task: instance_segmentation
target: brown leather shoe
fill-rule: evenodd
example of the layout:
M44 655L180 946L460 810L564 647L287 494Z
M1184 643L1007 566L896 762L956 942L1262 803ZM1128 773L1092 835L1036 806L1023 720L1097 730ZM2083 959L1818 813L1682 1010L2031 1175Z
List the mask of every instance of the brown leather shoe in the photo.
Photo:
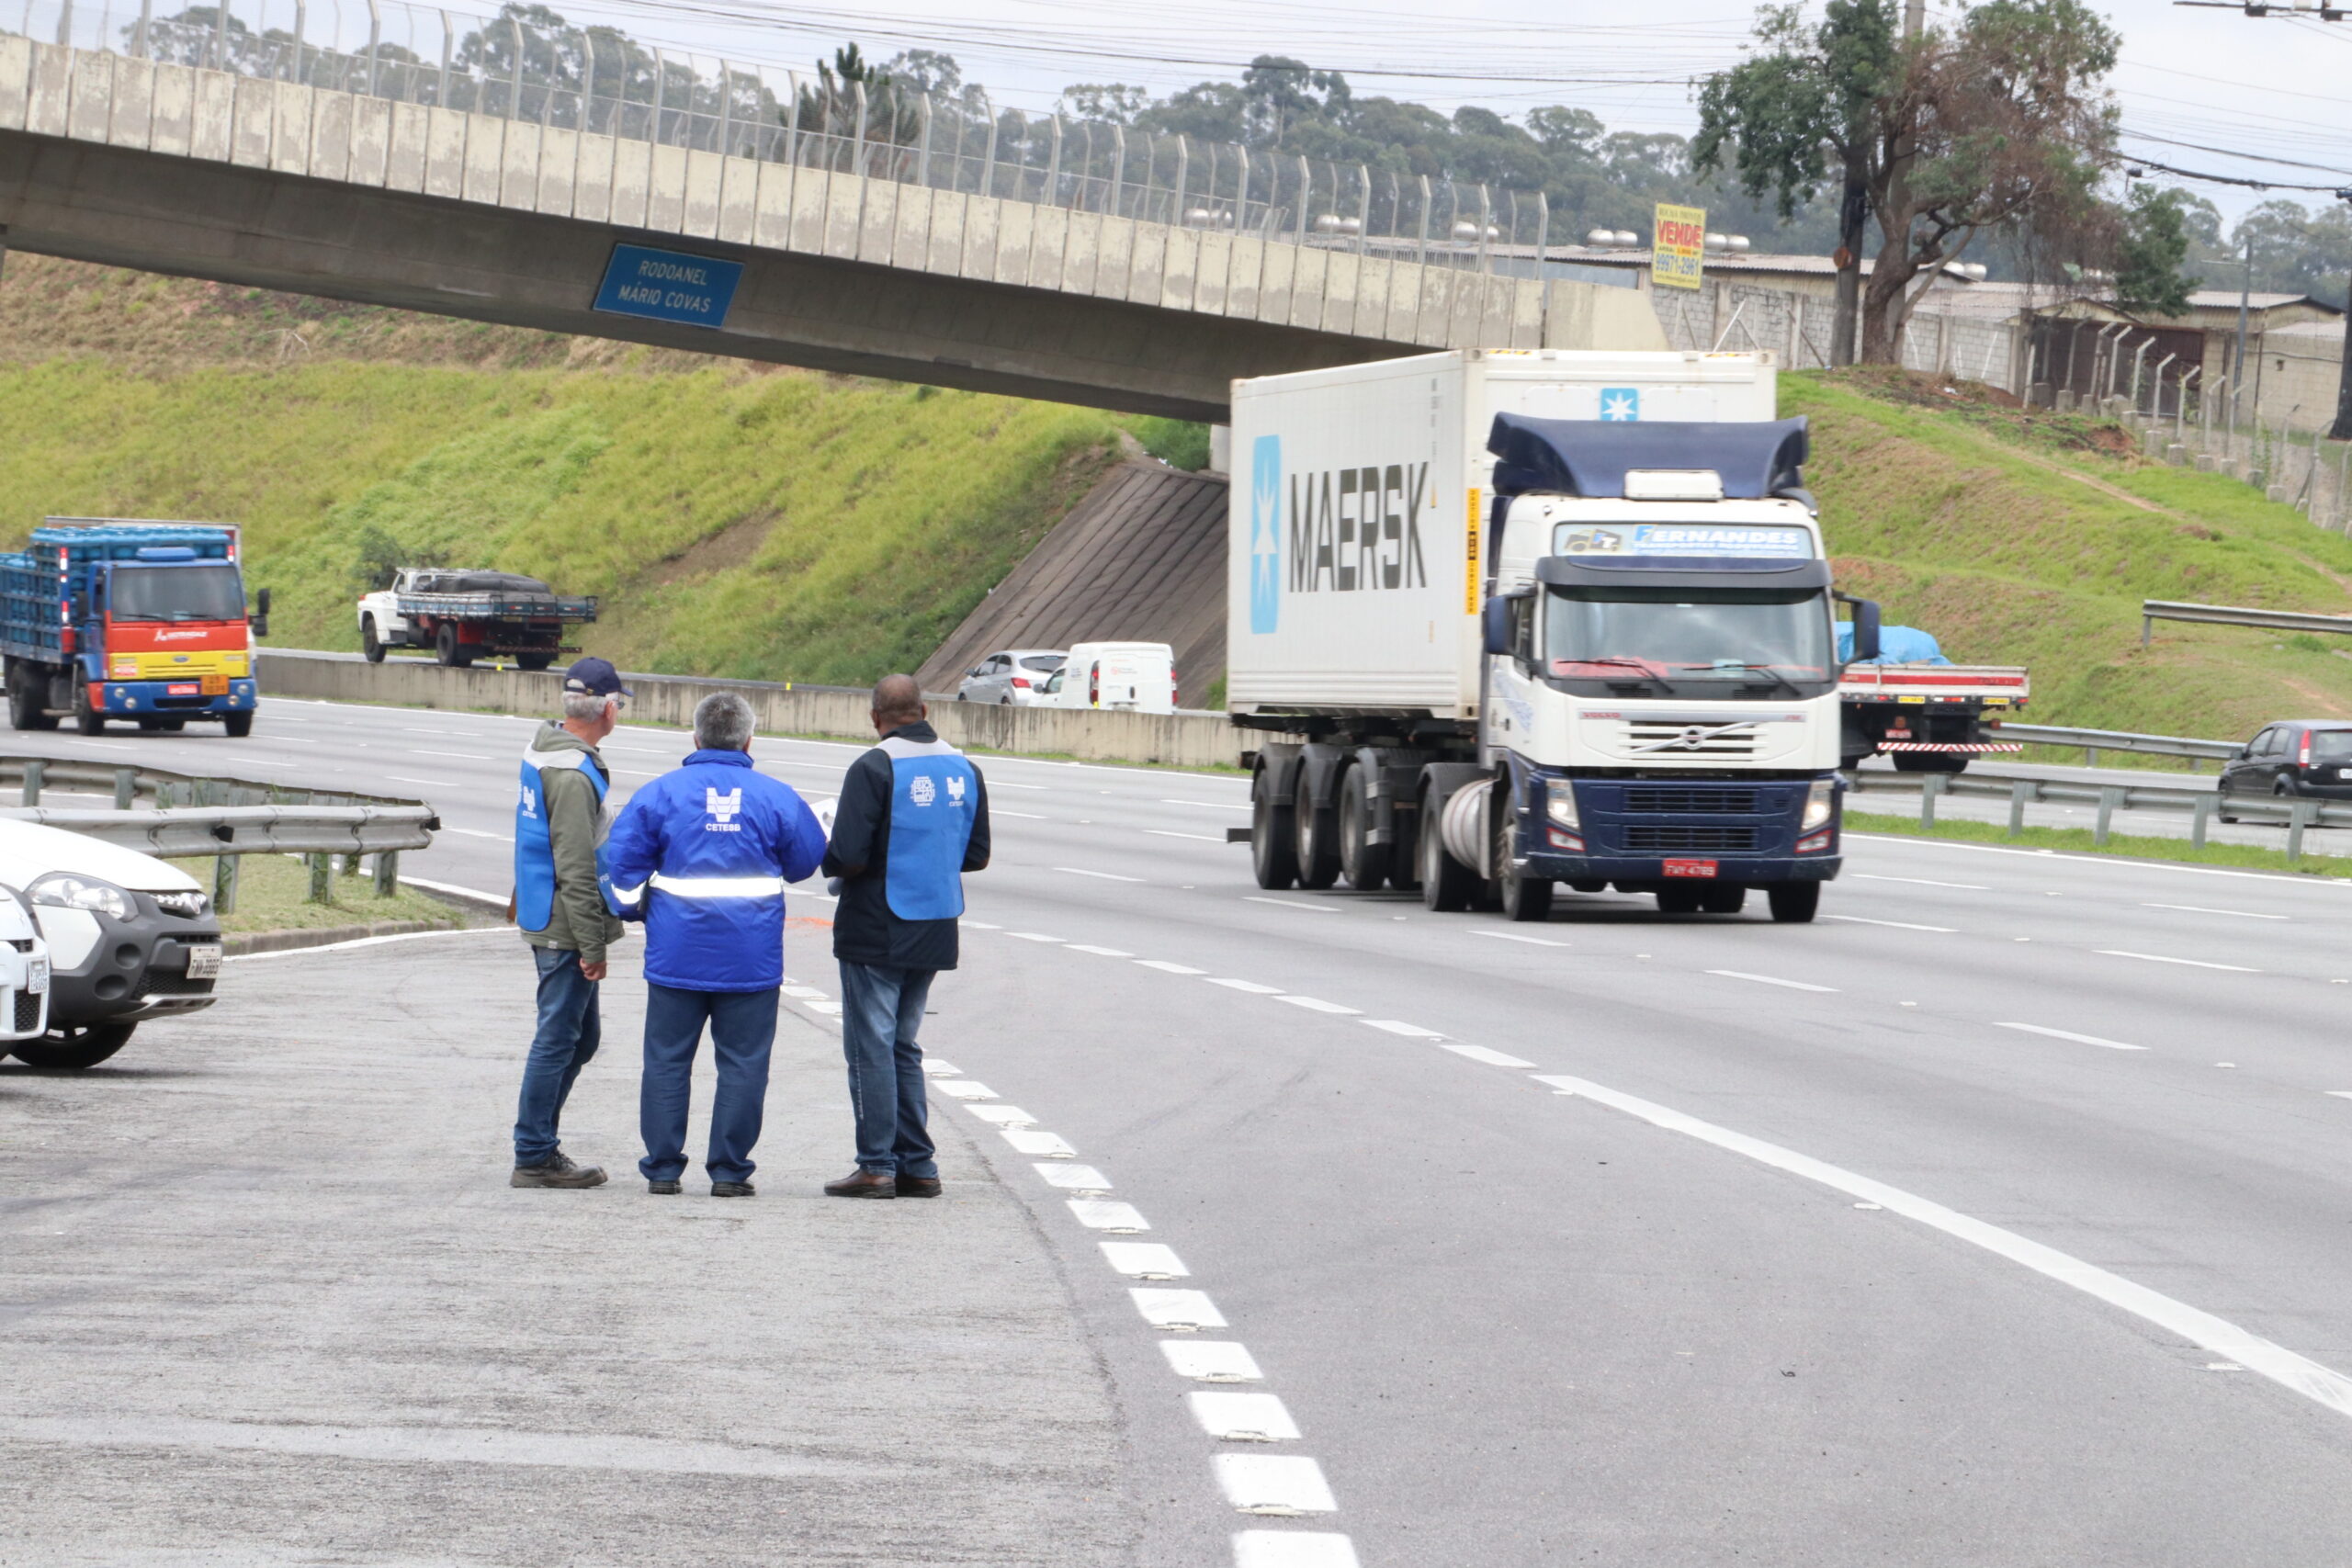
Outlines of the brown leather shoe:
M942 1195L941 1179L915 1177L900 1174L895 1178L896 1196L909 1198L936 1198Z
M865 1199L892 1199L898 1195L897 1178L890 1172L869 1171L862 1168L845 1178L825 1185L823 1190L829 1196Z

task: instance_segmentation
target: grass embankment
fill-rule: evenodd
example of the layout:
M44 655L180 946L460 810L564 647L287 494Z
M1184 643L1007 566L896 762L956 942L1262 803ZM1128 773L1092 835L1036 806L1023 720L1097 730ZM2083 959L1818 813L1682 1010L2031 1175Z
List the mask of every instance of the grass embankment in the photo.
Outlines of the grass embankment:
M605 603L582 645L630 669L854 684L918 664L1116 459L1126 426L1177 457L1193 428L1059 405L792 371L13 256L0 310L0 539L17 537L44 514L177 516L240 521L248 527L248 583L276 590L274 639L283 645L355 649L355 573L364 551L525 571Z
M1930 629L1955 661L2030 665L2034 694L2026 720L2089 728L2238 739L2279 716L2352 716L2352 639L2340 648L2314 637L2159 622L2152 647L2141 647L2139 605L2145 597L2352 615L2352 543L2239 482L2137 458L2128 434L2111 423L1998 407L1973 387L1949 396L1934 379L1880 372L1783 377L1782 412L1813 417L1814 456L1808 468L1842 588L1880 600L1890 621ZM2081 761L2080 752L2052 751L2046 760Z
M2282 851L2256 846L2211 842L2195 848L2187 840L2111 833L2104 846L2097 843L2091 829L2027 827L2012 838L2005 824L1940 818L1931 828L1922 829L1916 818L1848 811L1842 819L1848 831L1987 843L2025 850L2042 850L2331 877L2352 877L2352 861L2307 852L2299 859L2290 860Z
M310 871L302 857L278 854L243 855L234 910L220 917L223 931L232 934L348 926L377 921L413 921L435 927L455 928L469 924L465 914L454 907L404 886L389 898L374 896L371 862L364 859L359 875L343 874L343 863L338 860L331 901L321 905L309 902ZM211 861L183 863L209 890L213 886Z

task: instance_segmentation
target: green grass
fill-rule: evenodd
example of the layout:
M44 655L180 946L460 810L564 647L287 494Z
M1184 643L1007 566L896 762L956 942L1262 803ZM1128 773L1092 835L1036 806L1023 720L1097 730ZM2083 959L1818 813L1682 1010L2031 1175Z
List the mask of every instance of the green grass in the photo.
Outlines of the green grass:
M242 855L234 911L220 917L223 931L231 934L334 927L384 920L415 921L451 929L468 924L466 917L452 906L405 887L388 899L374 896L371 861L362 859L360 875L346 875L338 858L332 901L324 904L309 903L310 872L302 857L276 854ZM189 861L181 863L209 890L213 886L212 861Z
M2030 850L2047 850L2133 859L2260 870L2304 875L2352 877L2352 860L2308 852L2290 862L2282 851L2245 845L2213 843L2193 848L2187 840L2111 833L2104 845L2096 844L2092 829L2027 827L2013 838L2004 824L1962 819L1939 819L1933 827L1923 829L1916 818L1847 811L1843 822L1849 831L1997 844Z

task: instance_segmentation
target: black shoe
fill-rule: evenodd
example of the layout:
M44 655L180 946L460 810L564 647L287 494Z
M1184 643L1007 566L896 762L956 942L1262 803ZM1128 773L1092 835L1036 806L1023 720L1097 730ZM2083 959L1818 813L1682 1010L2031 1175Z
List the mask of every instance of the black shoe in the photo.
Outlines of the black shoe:
M925 1178L899 1174L895 1179L895 1192L898 1197L928 1199L942 1196L942 1181L936 1177Z
M599 1167L579 1165L560 1151L542 1163L533 1166L515 1166L510 1179L510 1186L516 1188L584 1189L601 1185L607 1179L605 1172Z
M727 1181L714 1180L710 1190L711 1196L718 1198L751 1197L755 1195L755 1185L749 1180L738 1181Z
M649 1179L647 1183L649 1195L679 1195L682 1190L682 1183L678 1179Z
M829 1196L863 1199L894 1199L898 1193L897 1179L892 1172L867 1170L862 1168L847 1177L825 1185L823 1190Z

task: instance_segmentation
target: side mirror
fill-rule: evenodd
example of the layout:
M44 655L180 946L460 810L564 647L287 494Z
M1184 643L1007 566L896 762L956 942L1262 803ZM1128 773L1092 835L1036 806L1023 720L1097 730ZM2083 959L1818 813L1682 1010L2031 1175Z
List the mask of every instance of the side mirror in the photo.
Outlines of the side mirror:
M1511 600L1502 596L1494 596L1487 601L1482 615L1483 652L1494 656L1509 655L1513 651Z
M1854 601L1853 637L1850 662L1865 662L1878 659L1881 653L1881 610L1876 601Z
M268 620L273 593L269 588L264 587L257 591L255 614L252 618L252 630L255 637L262 638L268 637Z

